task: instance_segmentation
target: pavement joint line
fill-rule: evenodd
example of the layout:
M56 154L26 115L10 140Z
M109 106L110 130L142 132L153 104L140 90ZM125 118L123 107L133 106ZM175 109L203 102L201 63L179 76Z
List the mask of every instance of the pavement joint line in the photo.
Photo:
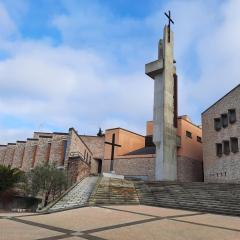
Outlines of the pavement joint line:
M70 234L75 232L77 231L62 228L49 225L44 224L31 221L22 219L19 219L15 217L13 217L9 220L11 220L25 224L31 225L37 227L43 228L54 231L63 233L68 234Z
M180 222L187 223L195 225L208 227L212 228L216 228L226 230L240 232L240 229L229 228L220 226L206 224L193 222L179 219L176 219L172 218L174 219L169 218L168 220Z
M35 239L36 240L51 240L66 239L72 237L72 235L66 234L62 235L55 236L47 237Z
M97 207L107 209L118 211L130 213L140 215L151 217L159 217L159 216L148 214L136 212L127 210L112 208L114 207L99 206L95 206Z
M40 240L52 240L63 239L75 236L75 237L79 237L91 240L106 240L106 239L95 236L93 236L83 231L80 232L83 233L81 236L76 236L72 234L76 233L80 231L76 231L62 228L49 225L39 223L27 220L21 219L19 219L15 217L10 217L12 218L7 218L10 220L37 227L44 228L49 230L58 232L65 233L64 235L48 237L46 238L37 239Z
M110 209L112 210L124 212L131 213L139 215L143 215L144 216L158 218L162 219L167 218L171 218L186 217L188 216L203 215L207 213L200 212L185 214L177 215L167 216L165 217L159 216L148 214L143 213L139 212L132 211L120 209L117 209L113 207L100 206L96 206L100 208Z
M129 222L115 225L102 227L94 229L86 230L81 232L88 234L95 233L97 233L98 232L110 230L124 227L135 225L142 224L155 221L160 220L162 219L158 217L156 218L150 218L137 221Z

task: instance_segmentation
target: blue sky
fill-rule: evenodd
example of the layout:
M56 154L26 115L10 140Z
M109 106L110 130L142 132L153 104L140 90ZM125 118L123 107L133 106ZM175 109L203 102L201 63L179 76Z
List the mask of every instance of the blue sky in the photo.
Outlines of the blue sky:
M162 30L165 23L164 11L171 10L176 24L172 27L175 34L175 56L177 63L177 72L179 76L179 114L188 114L193 121L200 125L202 112L224 94L239 83L240 71L239 65L240 53L240 16L238 11L240 7L240 1L236 0L147 0L111 0L88 1L82 0L2 0L0 6L0 142L5 143L30 137L33 131L66 131L70 127L74 127L82 134L95 134L100 126L104 129L121 126L141 133L145 133L145 121L152 119L153 97L153 82L144 73L144 64L157 58L157 44L162 35Z

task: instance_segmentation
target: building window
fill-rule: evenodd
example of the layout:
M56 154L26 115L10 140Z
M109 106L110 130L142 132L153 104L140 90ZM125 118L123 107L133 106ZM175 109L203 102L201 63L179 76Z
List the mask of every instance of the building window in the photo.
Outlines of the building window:
M64 166L65 156L66 158L67 146L67 142L68 144L67 140L63 140L63 159L62 163Z
M88 153L87 151L86 158L86 162L88 162Z
M229 122L232 124L236 122L236 110L234 109L230 109L229 108L228 113Z
M219 118L215 118L214 121L214 127L216 131L220 131L221 129L221 119Z
M219 157L223 156L222 155L222 144L221 143L217 143L216 146L216 155Z
M237 153L239 151L238 142L238 138L234 137L232 138L231 139L231 150L233 153Z
M197 136L197 141L201 143L202 143L202 138L199 136Z
M186 131L186 136L190 138L192 138L192 133L188 131Z
M222 127L225 128L228 126L228 115L226 114L222 114L221 117L222 123Z
M230 151L230 146L229 141L223 141L224 153L225 155L229 155Z

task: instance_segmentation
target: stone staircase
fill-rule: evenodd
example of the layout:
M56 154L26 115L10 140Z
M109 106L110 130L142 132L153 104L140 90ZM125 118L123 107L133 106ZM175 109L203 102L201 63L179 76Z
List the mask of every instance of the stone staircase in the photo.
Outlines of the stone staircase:
M98 180L98 177L87 177L77 184L68 192L53 205L48 209L48 212L51 212L65 210L73 208L80 207L88 205L88 201L91 194L94 189L96 184Z
M137 193L135 189L134 183L131 181L121 179L111 178L102 177L98 183L95 189L90 198L89 203L91 205L96 205L103 204L107 205L114 204L139 204L139 201Z
M240 184L228 184L206 183L191 183L157 182L150 182L136 181L135 186L138 193L140 204L155 206L174 208L206 212L224 214L240 216Z

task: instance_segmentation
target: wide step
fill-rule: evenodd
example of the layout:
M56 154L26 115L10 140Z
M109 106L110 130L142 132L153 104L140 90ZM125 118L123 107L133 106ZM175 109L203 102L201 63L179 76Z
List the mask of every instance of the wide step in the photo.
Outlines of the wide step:
M240 184L224 184L202 183L187 183L165 182L139 182L135 181L135 186L138 193L140 202L141 204L152 205L162 207L167 207L199 211L216 213L227 214L233 215L240 216Z

